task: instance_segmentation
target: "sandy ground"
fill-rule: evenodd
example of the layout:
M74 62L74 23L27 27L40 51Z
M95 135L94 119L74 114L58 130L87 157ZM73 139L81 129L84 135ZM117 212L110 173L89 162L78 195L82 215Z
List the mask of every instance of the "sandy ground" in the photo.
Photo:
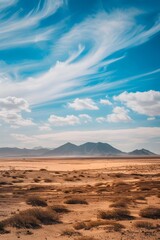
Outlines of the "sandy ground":
M27 240L48 240L59 239L66 240L70 239L81 240L92 240L96 239L107 240L142 240L160 240L160 224L159 220L160 216L159 202L160 194L160 159L157 158L149 159L77 159L25 158L26 159L0 159L0 239L5 240L14 240L18 239ZM52 223L40 223L40 228L34 229L33 227L25 228L21 225L17 228L12 226L16 223L18 217L23 216L23 211L29 209L35 209L35 206L28 204L28 200L33 197L40 198L48 205L44 207L38 207L43 211L49 211L55 214L53 208L57 205L62 205L59 207L69 210L67 213L62 212L58 213L59 223L56 224ZM114 211L118 210L127 211L128 217L112 217L108 220L102 218L102 211L105 212L109 210ZM158 212L157 217L149 216L141 216L141 211L149 206L156 208ZM67 200L77 200L77 204L69 204ZM1 228L1 224L4 225L4 229L8 231L6 234ZM144 221L139 228L138 223Z

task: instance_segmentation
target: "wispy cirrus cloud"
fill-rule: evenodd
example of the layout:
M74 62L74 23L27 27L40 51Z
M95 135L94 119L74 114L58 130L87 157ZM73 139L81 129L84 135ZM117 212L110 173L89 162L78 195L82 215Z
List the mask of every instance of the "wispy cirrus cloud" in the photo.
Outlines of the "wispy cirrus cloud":
M38 42L45 41L51 38L51 34L52 34L54 30L53 26L44 28L43 27L39 29L39 24L40 26L41 21L53 14L62 6L63 6L63 0L57 0L53 1L47 0L43 2L43 6L42 7L41 0L35 9L31 10L22 17L20 14L23 9L19 12L18 11L11 14L10 16L11 17L6 20L5 15L5 8L12 7L10 6L15 5L18 0L17 1L13 0L9 1L7 0L6 3L2 1L3 12L2 10L3 17L0 22L0 36L1 34L0 43L0 50L5 49L7 49L22 45L27 45L33 43L33 44L37 44Z
M3 11L3 10L8 8L14 5L19 1L17 0L0 0L0 10Z
M45 102L83 92L88 91L95 92L115 87L125 82L123 80L112 82L108 81L95 83L95 85L88 85L94 75L97 74L97 78L101 76L105 72L99 72L99 68L105 67L112 63L114 60L106 61L107 57L108 57L120 50L130 48L141 44L147 41L155 34L159 31L160 27L159 19L152 27L148 28L140 24L136 21L136 17L141 15L141 12L132 9L127 11L119 10L108 13L102 12L89 17L82 22L71 28L68 32L63 34L56 42L52 50L56 59L61 59L62 55L68 55L68 59L63 61L59 61L46 72L36 77L29 77L23 80L23 82L17 81L13 83L12 78L8 77L7 79L1 78L0 83L0 93L3 97L8 95L20 97L24 96L32 105L40 104ZM75 54L75 49L77 45L77 54ZM33 18L33 22L38 21ZM82 46L79 50L78 46ZM120 59L115 60L120 62ZM41 12L42 18L44 17Z

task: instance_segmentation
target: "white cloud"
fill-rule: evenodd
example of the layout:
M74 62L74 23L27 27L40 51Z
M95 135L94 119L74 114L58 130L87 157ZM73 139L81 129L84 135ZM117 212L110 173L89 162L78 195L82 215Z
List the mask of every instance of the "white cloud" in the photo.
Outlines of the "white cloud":
M107 99L100 99L100 104L107 105L112 105L112 103Z
M113 110L112 114L110 114L105 117L100 117L95 120L100 123L105 122L111 122L115 123L120 122L128 122L132 120L130 117L129 115L128 117L128 110L124 109L126 108L120 107L115 107Z
M78 117L74 115L68 115L65 117L58 116L54 115L51 115L48 120L51 125L58 126L62 126L69 125L71 126L76 125L80 123L80 121Z
M114 100L119 101L120 101L124 104L129 108L134 111L140 114L146 115L151 117L160 115L160 93L159 91L155 91L151 90L150 91L142 92L129 92L131 93L126 92L126 91L117 96L114 96Z
M78 124L82 124L85 123L85 124L92 121L92 118L87 114L81 114L77 116L73 115L68 115L64 117L55 115L51 115L48 120L49 124L45 124L46 127L57 126L73 126ZM42 129L43 131L43 126Z
M21 16L18 12L15 14L10 14L10 18L3 20L1 20L0 25L0 36L1 34L0 43L0 49L5 49L10 48L15 46L31 44L32 43L36 43L47 40L49 39L51 34L53 31L53 26L49 28L44 28L40 30L39 31L37 27L43 19L44 19L55 13L63 4L63 0L57 0L53 1L49 0L45 0L43 4L43 8L41 3L37 4L37 8L33 10L32 10L24 16L22 18ZM6 9L17 2L16 0L7 0L5 4L3 0L0 0L0 6L2 1L3 14L7 13Z
M0 77L0 95L4 97L10 95L19 97L23 97L29 101L32 105L39 104L55 99L62 98L65 96L70 96L74 94L87 91L95 92L110 88L116 87L125 81L108 82L107 80L91 86L90 87L89 83L96 72L98 79L103 73L98 73L99 67L107 66L114 61L102 61L106 58L112 55L119 50L130 48L136 45L139 45L147 41L155 34L159 31L159 20L150 28L137 23L137 16L140 16L140 11L131 9L126 11L119 10L108 13L103 12L87 18L82 22L74 26L71 30L64 34L60 34L61 38L56 41L52 50L51 55L52 62L62 58L62 56L71 54L65 62L58 62L54 65L46 72L35 77L28 77L21 82L21 76L17 76L17 82L13 81L12 77ZM28 16L22 23L17 21L8 25L7 22L2 29L0 25L0 31L6 31L10 32L11 28L15 29L20 28L24 30L24 24L28 26L37 23L37 19L45 17L45 13L44 9L40 11L40 17L37 9L36 17ZM16 40L12 36L8 36L7 40L5 39L5 44L10 39L9 43ZM78 55L75 54L75 50L81 42L82 47L78 51ZM90 43L90 48L87 49L86 41ZM82 54L83 49L87 50L87 54ZM25 41L25 37L23 37L21 41ZM48 4L53 4L51 0ZM42 30L40 34L45 30L41 29ZM14 31L14 36L17 36ZM46 60L48 62L48 56Z
M21 142L26 144L29 143L30 144L31 143L32 144L37 142L37 138L32 136L28 136L24 134L18 134L14 133L10 135L12 136L12 137Z
M0 0L0 9L1 11L10 7L16 4L18 0Z
M76 98L73 102L68 104L69 107L74 109L77 110L82 110L86 109L91 110L98 110L98 108L96 104L92 99L88 98L80 99L81 98Z
M48 131L52 130L50 124L46 123L43 124L39 126L40 131Z
M155 117L148 117L147 120L150 121L155 120Z
M29 104L26 100L22 98L18 98L9 96L9 97L4 98L0 98L0 109L1 109L0 111L10 111L19 112L23 110L24 111L30 112L29 105Z
M92 117L87 114L80 114L79 117L82 122L87 123L92 121Z
M0 120L1 120L11 125L11 127L28 126L35 125L31 119L26 119L22 117L22 113L23 111L28 112L30 112L29 105L29 104L25 99L13 97L9 96L11 97L1 98L0 99Z

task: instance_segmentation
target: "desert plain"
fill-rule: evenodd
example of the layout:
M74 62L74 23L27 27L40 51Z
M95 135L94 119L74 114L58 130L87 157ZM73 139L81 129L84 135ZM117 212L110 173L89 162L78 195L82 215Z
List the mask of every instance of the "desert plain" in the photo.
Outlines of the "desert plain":
M71 239L76 240L155 240L160 239L160 157L149 157L147 158L70 158L65 159L45 158L17 158L0 159L0 239L5 240L14 240L18 239L27 240L55 240L53 239L67 240Z

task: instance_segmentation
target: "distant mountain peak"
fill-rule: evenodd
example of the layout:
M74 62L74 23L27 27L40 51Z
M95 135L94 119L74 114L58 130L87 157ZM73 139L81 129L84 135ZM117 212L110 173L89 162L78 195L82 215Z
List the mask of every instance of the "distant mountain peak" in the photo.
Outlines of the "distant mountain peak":
M125 156L129 155L134 156L152 156L157 155L144 148L140 149L137 149L131 152L127 153L123 152L107 143L99 142L87 142L82 144L78 146L70 142L68 142L56 148L52 149L40 147L37 147L33 149L29 149L25 148L24 149L16 148L10 148L8 147L0 148L0 157L21 157L48 156L61 156L65 157L74 156L74 157L83 156L97 157L118 156Z
M152 155L156 155L156 154L146 149L142 148L143 149L137 149L131 152L128 153L131 155L144 155L148 156Z

